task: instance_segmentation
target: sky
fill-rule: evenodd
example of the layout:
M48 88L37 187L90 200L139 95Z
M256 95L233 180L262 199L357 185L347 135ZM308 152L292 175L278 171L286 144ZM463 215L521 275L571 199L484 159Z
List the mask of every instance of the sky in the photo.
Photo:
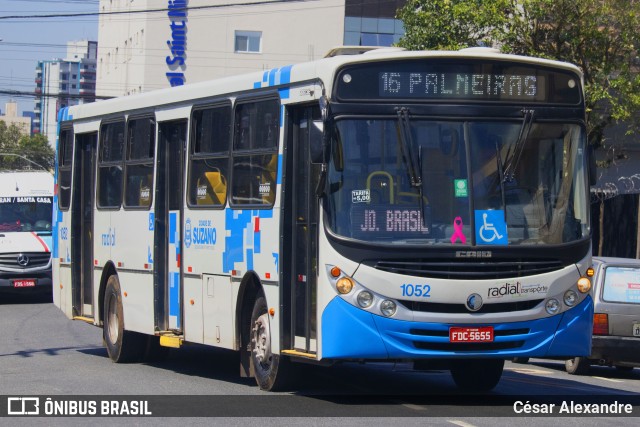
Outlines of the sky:
M54 18L4 19L3 17L17 15L23 16L97 12L99 0L0 0L0 92L10 90L33 93L35 86L35 71L38 61L66 57L66 45L67 41L88 40L97 41L98 27L98 16L80 17ZM34 97L12 97L0 93L0 110L5 113L5 104L11 100L18 102L19 116L24 111L32 111L34 107Z

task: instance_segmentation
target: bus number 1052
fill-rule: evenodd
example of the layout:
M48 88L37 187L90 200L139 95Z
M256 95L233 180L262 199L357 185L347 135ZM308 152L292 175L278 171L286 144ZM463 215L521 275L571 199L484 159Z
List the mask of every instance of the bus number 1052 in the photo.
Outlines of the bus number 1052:
M427 284L417 285L411 284L402 284L400 287L402 292L402 296L412 297L414 296L416 297L429 298L430 294L431 286Z

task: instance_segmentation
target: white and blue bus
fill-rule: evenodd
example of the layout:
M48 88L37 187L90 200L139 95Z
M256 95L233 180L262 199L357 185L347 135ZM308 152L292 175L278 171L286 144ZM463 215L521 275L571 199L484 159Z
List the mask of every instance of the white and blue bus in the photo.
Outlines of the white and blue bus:
M489 390L499 382L505 359L520 357L571 357L589 354L591 341L589 175L582 76L577 67L561 62L502 54L488 48L450 52L410 52L397 49L380 49L353 56L339 53L313 62L63 109L57 151L57 187L54 238L54 302L68 316L102 327L108 354L114 362L144 360L162 349L192 342L239 351L242 374L255 377L262 390L281 388L296 361L325 364L340 361L411 361L418 370L432 363L446 364L460 388Z

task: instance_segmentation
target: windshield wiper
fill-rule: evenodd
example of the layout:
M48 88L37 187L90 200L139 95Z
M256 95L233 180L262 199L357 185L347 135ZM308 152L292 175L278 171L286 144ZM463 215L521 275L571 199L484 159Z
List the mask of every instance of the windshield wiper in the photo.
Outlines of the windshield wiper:
M403 107L396 109L398 117L398 130L400 146L403 158L408 170L411 186L421 189L422 187L422 181L419 164L417 166L415 162L420 162L420 159L415 156L413 152L415 148L411 132L409 116L409 110Z
M426 225L425 210L423 194L423 186L421 173L422 161L422 152L420 146L417 155L414 153L415 147L411 131L409 115L409 109L404 107L396 108L398 119L398 138L403 159L408 171L411 186L417 189L419 194L421 214L423 223Z
M501 160L500 148L497 137L495 141L496 157L497 167L499 178L501 197L502 208L504 211L505 221L507 220L506 215L507 215L506 202L505 191L505 187L506 177L504 173L502 159Z
M521 156L533 122L535 113L535 110L529 109L523 109L522 112L524 116L522 125L517 139L514 145L508 151L505 157L502 182L504 183L513 181L515 177L515 172Z

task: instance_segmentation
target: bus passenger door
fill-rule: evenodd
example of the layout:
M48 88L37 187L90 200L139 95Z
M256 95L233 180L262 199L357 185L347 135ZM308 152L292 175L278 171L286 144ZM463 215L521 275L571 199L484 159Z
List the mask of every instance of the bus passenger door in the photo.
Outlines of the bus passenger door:
M319 108L315 106L289 108L287 174L285 184L284 225L283 264L284 272L283 301L287 301L284 307L291 307L287 315L291 322L285 328L283 336L285 347L309 354L317 353L316 330L317 269L318 213L318 199L315 194L321 164L322 126Z
M156 330L180 332L182 328L182 269L181 264L182 250L182 221L181 217L183 194L184 159L187 134L187 120L182 120L159 122L158 137L155 206L154 215L154 274L155 324Z
M95 161L97 142L97 133L76 134L71 210L71 231L70 235L72 268L72 301L73 315L90 318L94 318L93 301L93 225L94 221L93 214L95 187Z

